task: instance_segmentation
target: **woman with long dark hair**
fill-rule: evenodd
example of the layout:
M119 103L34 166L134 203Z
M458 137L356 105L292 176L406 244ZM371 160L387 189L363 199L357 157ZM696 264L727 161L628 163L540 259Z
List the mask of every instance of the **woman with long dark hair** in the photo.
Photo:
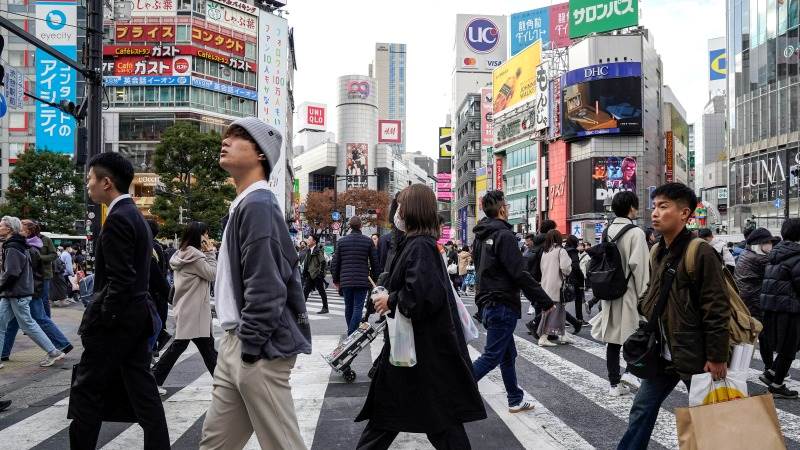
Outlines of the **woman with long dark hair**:
M396 227L407 234L391 262L388 279L384 285L389 293L373 298L376 313L389 313L391 318L400 313L412 321L417 363L412 367L396 367L390 364L391 341L386 340L365 404L356 421L370 420L357 444L358 449L387 449L400 432L425 433L436 449L469 449L470 445L463 424L486 418L484 406L472 373L472 367L445 264L437 249L439 230L436 199L432 190L424 185L416 184L406 188L398 197L399 207L394 217Z
M539 346L552 346L556 344L548 340L548 336L559 336L559 343L566 344L572 342L565 332L566 311L564 303L566 299L561 296L562 287L572 271L572 261L567 252L562 245L564 236L557 230L551 230L546 234L541 264L542 277L541 285L550 298L556 303L556 308L543 315L540 323L539 334ZM575 326L578 331L581 327Z
M210 287L216 276L216 258L214 248L208 237L208 227L202 222L192 221L184 230L179 249L172 257L169 262L174 274L174 295L172 304L176 319L176 327L174 340L153 368L153 372L162 395L167 392L161 387L179 357L187 348L190 340L196 345L209 372L213 374L216 365L217 355L211 330L211 322Z

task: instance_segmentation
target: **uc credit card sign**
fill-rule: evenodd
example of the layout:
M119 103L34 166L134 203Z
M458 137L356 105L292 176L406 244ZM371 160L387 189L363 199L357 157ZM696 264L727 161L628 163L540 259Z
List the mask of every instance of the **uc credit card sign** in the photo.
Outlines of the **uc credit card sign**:
M73 60L77 59L77 4L73 1L61 1L55 2L41 1L36 3L36 36ZM77 72L42 50L37 49L35 54L36 62L36 95L40 98L57 104L63 100L77 101ZM46 150L58 153L74 154L76 123L74 118L53 107L37 102L35 122L36 132L36 146L38 150Z

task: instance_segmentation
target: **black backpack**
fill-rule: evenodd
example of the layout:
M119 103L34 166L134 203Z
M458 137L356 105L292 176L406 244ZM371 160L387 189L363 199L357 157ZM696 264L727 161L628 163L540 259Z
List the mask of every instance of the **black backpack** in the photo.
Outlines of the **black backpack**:
M628 224L612 239L608 240L608 228L604 231L601 243L590 248L587 252L591 258L588 265L586 278L591 284L594 297L606 301L621 299L627 290L628 281L632 273L625 277L621 256L616 243L626 232L637 227L632 224Z
M529 272L537 282L541 283L542 276L541 267L541 260L544 252L542 246L539 246L532 252L528 256L527 267Z

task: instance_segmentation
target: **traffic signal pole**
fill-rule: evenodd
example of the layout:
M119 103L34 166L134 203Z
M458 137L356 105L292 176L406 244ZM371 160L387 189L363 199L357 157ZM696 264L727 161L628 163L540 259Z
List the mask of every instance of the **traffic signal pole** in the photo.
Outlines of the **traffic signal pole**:
M69 108L65 105L59 105L59 109L77 119L79 129L85 125L86 131L86 140L78 139L75 157L76 163L83 165L84 175L87 171L85 164L88 159L102 151L102 91L103 87L102 68L103 0L87 0L87 44L84 56L85 65L75 61L16 25L5 17L0 16L0 28L4 28L33 46L42 50L83 75L87 87L83 103L76 108ZM92 236L87 245L90 260L93 260L93 248L101 226L101 208L87 199L87 218Z

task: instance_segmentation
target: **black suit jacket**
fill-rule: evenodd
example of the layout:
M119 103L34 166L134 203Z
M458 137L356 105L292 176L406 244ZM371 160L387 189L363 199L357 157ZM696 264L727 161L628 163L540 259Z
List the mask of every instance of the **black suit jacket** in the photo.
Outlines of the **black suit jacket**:
M81 335L104 331L112 331L116 334L135 330L138 336L139 331L148 336L150 332L142 321L149 316L146 303L147 297L153 248L151 231L132 199L123 199L116 204L107 217L98 240L95 251L95 273L94 284L95 292L92 304L87 308L79 330ZM128 309L132 305L141 305L135 311Z

